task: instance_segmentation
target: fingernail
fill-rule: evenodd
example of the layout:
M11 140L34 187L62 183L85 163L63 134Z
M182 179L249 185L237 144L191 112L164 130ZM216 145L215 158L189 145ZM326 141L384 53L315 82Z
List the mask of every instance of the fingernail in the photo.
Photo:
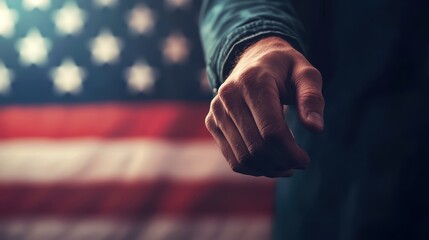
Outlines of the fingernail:
M320 113L314 112L309 112L307 116L307 120L311 122L317 126L317 128L322 129L323 129L324 125L322 115Z

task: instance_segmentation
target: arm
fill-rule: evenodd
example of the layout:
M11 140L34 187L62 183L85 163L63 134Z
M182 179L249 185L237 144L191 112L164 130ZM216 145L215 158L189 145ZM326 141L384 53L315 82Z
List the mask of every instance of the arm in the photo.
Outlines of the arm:
M206 125L220 147L223 154L234 171L249 175L274 177L291 176L291 169L307 167L310 158L295 142L293 137L283 118L283 105L296 104L298 109L300 120L309 130L317 132L323 130L323 113L324 101L321 92L322 83L319 71L312 66L299 51L301 46L299 38L300 25L295 16L291 5L288 1L250 0L234 1L219 0L204 2L201 17L201 33L208 66L208 72L213 88L219 90L212 102L206 121Z
M266 36L278 36L286 40L296 49L302 52L303 46L301 41L302 27L296 16L292 6L289 0L204 0L202 6L200 16L200 33L202 41L211 84L213 88L218 88L225 78L228 73L232 70L232 66L237 57L245 47Z

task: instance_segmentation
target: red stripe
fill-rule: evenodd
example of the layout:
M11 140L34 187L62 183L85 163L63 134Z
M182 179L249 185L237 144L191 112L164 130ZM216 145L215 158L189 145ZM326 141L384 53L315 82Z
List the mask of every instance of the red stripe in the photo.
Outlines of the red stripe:
M138 104L98 104L69 106L61 105L19 107L6 107L0 108L0 138L16 138L37 137L60 138L91 137L113 138L130 137L167 138L173 139L194 138L211 138L205 127L203 122L208 111L208 103L155 102L148 102Z
M114 182L78 185L65 184L45 185L32 185L24 184L0 185L0 218L5 219L13 217L60 217L71 218L94 217L107 217L133 219L146 219L154 216L167 215L188 218L186 217L235 216L270 216L273 208L274 184L272 180L256 179L248 184L229 182L212 181L200 182L177 182L169 180L160 180L152 182L120 183Z

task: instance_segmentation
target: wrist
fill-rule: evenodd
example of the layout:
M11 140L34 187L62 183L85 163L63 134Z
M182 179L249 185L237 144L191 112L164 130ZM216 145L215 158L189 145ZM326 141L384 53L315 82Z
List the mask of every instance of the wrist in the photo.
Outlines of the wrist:
M287 70L284 66L288 66L291 58L296 53L298 53L287 41L279 37L271 36L259 40L252 44L247 47L237 59L233 68L230 75L239 75L248 68L257 67L261 70L264 70L272 72L279 76L285 74Z
M242 58L252 57L253 58L266 54L267 52L278 51L288 51L293 49L292 45L290 44L285 40L279 37L273 36L269 37L268 37L261 39L254 43L248 46L242 53L237 60L238 63Z

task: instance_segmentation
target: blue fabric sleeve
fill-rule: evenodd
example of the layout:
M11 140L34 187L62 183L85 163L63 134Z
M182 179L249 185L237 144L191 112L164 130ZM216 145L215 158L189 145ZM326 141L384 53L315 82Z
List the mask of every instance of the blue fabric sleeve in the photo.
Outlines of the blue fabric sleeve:
M200 33L204 49L208 75L212 87L215 93L218 87L222 84L232 68L236 58L245 47L261 38L268 36L280 36L286 40L299 51L304 52L302 41L302 26L297 18L290 0L205 0L202 6L200 18Z

